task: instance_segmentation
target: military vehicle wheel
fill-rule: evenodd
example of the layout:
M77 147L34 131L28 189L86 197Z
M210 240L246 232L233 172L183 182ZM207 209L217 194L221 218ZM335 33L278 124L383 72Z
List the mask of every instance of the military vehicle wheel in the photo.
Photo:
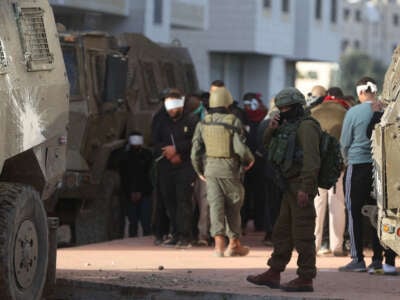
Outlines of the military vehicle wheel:
M48 258L48 233L46 213L38 193L31 187L19 184L7 183L0 183L0 294L2 299L25 300L35 300L40 299L46 278Z

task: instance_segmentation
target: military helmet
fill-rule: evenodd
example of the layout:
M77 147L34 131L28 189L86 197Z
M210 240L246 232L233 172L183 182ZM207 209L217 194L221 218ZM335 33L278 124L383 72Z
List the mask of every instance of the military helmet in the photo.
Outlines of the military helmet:
M219 87L210 93L209 106L210 108L223 107L228 107L233 103L233 99L232 96L226 87Z
M297 89L293 87L289 87L281 90L275 97L275 105L279 108L295 104L300 104L305 105L306 101L304 95Z

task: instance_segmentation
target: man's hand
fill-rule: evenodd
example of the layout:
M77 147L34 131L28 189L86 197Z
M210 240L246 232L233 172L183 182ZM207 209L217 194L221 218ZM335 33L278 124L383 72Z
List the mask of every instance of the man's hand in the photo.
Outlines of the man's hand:
M251 169L254 164L254 161L251 161L247 166L243 167L244 171L249 171L247 170Z
M182 163L182 161L181 157L177 152L176 154L172 156L169 160L172 164L178 164Z
M136 204L139 203L142 197L142 194L139 192L132 192L130 195L130 199L132 203Z
M373 101L371 104L371 108L373 112L382 111L383 111L383 103L380 101Z
M200 174L198 175L201 180L205 182L207 181L205 177L203 177L205 176Z
M274 129L278 128L279 127L279 123L280 117L279 113L276 113L271 119L268 125L269 128Z
M303 208L309 205L310 203L308 194L302 191L298 191L297 194L297 202L299 207L302 208Z
M176 150L175 146L171 145L170 146L166 146L162 148L163 153L162 151L163 156L167 158L169 160L177 153Z

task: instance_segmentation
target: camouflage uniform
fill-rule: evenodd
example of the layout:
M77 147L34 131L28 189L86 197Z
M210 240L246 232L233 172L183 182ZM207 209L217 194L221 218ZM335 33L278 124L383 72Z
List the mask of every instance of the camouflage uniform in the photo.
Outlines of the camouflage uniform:
M265 142L269 152L268 157L274 165L284 184L282 201L279 215L273 230L272 239L274 250L268 261L269 269L260 275L249 275L246 280L257 285L262 285L274 288L280 288L286 291L313 291L313 284L312 280L316 275L316 255L314 231L315 225L315 209L312 201L317 193L318 175L320 164L320 155L319 148L321 133L320 125L305 113L303 107L305 100L301 92L294 88L285 88L276 95L276 105L281 113L272 120L271 124L265 132ZM298 277L284 284L280 284L280 273L284 271L291 258L294 247L297 251Z
M283 196L279 216L275 224L273 232L272 240L274 244L274 251L268 263L272 268L282 272L285 268L291 257L293 246L299 254L298 261L299 268L297 274L301 277L310 279L316 277L316 262L315 239L314 235L315 225L315 209L311 202L317 193L317 177L320 164L319 148L320 130L316 123L311 120L305 120L300 123L296 133L296 143L303 153L301 162L294 162L288 173L290 177L286 178L286 188L283 192ZM310 205L300 208L297 203L297 191L304 191L309 195ZM266 137L268 141L272 132L268 130Z
M207 198L210 206L211 236L223 236L227 234L231 241L239 238L241 230L241 225L240 210L242 206L244 198L244 189L240 179L241 168L242 164L247 165L254 161L254 157L245 143L242 127L240 120L228 112L225 105L213 104L213 93L222 98L229 94L225 88L220 88L221 92L213 92L210 101L210 108L217 108L207 116L203 122L198 123L192 141L192 148L191 155L192 163L197 174L206 177L207 181ZM215 156L210 148L206 148L210 145L209 138L205 133L206 127L210 121L215 126L223 128L229 132L230 138L229 144L225 145L218 137L213 140L216 150L223 149L230 149L230 157L221 157ZM206 156L205 164L203 160L204 153ZM227 222L228 230L225 225L225 218ZM224 103L229 101L220 100ZM223 124L229 126L224 128Z

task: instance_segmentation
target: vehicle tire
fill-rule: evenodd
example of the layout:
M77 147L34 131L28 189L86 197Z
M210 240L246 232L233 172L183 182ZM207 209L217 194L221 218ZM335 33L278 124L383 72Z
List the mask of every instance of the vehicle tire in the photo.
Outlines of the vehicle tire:
M39 196L38 192L31 187L20 184L8 183L0 183L0 291L1 299L24 300L36 300L40 299L46 278L48 259L48 236L47 219L43 204Z

